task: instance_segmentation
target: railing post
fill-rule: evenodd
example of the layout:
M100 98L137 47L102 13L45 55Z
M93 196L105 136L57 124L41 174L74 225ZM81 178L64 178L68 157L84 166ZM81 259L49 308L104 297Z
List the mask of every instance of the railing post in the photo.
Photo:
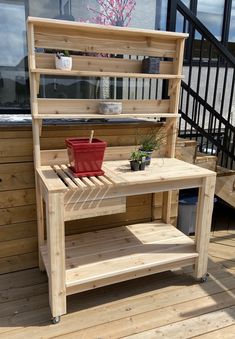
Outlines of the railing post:
M167 23L166 27L167 31L175 31L176 27L177 8L177 0L173 1L168 1L167 18Z

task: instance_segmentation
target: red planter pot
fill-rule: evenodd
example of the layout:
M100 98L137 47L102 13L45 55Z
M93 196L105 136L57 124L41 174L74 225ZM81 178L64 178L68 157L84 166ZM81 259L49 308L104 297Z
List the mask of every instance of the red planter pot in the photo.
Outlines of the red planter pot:
M70 138L65 140L66 142L69 160L71 168L73 172L74 176L78 177L91 176L99 176L104 174L104 171L101 169L103 161L105 149L108 144L104 141L97 139L96 138L92 139L92 143L89 143L89 138Z

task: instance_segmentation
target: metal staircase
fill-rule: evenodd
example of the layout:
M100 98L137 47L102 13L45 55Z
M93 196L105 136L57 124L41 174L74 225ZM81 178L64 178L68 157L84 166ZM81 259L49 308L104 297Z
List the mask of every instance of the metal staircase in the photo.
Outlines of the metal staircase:
M216 195L235 208L235 97L234 93L235 77L235 58L222 43L219 42L214 36L181 0L169 1L169 30L175 31L188 32L190 36L186 43L184 62L184 70L185 78L182 82L181 91L181 98L179 110L181 114L179 129L179 136L185 138L193 139L197 141L200 154L199 158L198 165L204 167L213 164L213 160L208 155L217 156L218 161L217 172ZM206 157L207 162L203 161L203 154L207 155Z
M177 0L175 1L170 1L169 16L169 29L174 31L177 24L177 30L191 34L186 44L185 53L184 70L185 78L182 82L180 108L181 118L179 128L179 133L180 137L188 138L197 140L199 147L199 151L208 154L217 156L219 165L228 169L235 169L235 102L234 93L235 71L235 57L215 37L190 10L184 5L182 1Z

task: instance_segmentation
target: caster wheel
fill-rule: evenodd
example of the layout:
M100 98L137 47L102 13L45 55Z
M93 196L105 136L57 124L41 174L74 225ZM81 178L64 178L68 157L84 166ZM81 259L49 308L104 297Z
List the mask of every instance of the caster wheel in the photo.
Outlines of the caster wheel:
M58 324L60 321L60 316L57 316L52 318L52 323L54 324Z
M206 273L205 276L201 277L200 282L203 283L207 282L209 275L210 274Z

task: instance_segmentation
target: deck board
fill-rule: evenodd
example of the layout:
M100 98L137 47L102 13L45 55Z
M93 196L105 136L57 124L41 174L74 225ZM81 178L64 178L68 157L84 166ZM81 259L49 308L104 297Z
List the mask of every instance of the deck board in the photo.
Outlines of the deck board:
M190 267L172 272L166 272L78 294L68 297L68 314L64 316L58 325L51 325L49 319L50 315L47 292L45 290L46 275L41 273L36 269L13 273L0 276L1 311L0 318L0 338L15 338L19 339L32 338L50 338L54 337L69 338L115 338L132 336L138 338L151 338L151 332L159 334L159 339L164 334L166 338L176 337L187 338L194 336L201 338L234 338L235 297L235 265L234 252L229 251L230 257L223 258L225 252L222 248L232 247L235 236L234 232L220 231L217 238L215 232L212 239L212 254L215 254L214 249L219 241L216 257L210 256L209 267L210 276L207 284L197 284L190 274L192 271ZM234 268L226 269L226 263L229 259Z

